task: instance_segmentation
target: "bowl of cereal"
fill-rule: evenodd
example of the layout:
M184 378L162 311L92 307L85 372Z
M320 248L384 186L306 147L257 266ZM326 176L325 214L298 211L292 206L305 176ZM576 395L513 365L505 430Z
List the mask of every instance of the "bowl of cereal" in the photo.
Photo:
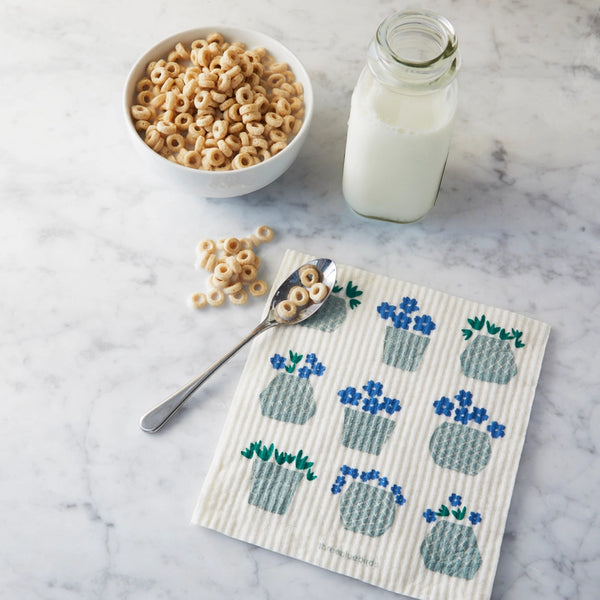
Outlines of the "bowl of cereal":
M123 96L126 125L133 143L146 165L156 173L205 197L225 198L247 194L266 186L282 175L295 160L307 136L313 112L313 94L309 76L298 58L280 42L260 32L239 28L218 26L194 29L173 35L157 44L138 59L128 75Z

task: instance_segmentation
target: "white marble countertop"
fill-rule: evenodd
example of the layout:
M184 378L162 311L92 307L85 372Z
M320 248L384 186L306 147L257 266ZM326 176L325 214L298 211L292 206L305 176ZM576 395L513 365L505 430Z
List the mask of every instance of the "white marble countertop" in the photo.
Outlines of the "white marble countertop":
M458 31L463 60L459 117L438 205L421 223L404 226L361 219L349 210L341 195L341 173L349 98L377 23L403 2L286 1L242 2L138 0L83 3L66 0L6 0L0 9L2 132L0 139L1 416L0 495L0 598L257 599L394 598L393 594L188 524L247 352L237 355L162 433L148 436L137 427L140 416L236 343L258 321L263 301L203 314L186 307L186 297L204 281L193 266L195 244L205 237L247 233L264 222L276 229L276 240L262 250L264 277L271 282L284 249L289 247L526 314L553 325L514 493L492 598L496 599L592 600L600 591L599 475L600 411L597 353L598 349L600 136L600 11L595 1L435 1L426 6L448 16ZM130 66L145 49L171 33L207 24L245 25L275 36L298 54L314 81L316 110L310 136L297 161L283 177L260 192L230 200L208 200L172 187L144 169L125 134L121 111L121 91Z

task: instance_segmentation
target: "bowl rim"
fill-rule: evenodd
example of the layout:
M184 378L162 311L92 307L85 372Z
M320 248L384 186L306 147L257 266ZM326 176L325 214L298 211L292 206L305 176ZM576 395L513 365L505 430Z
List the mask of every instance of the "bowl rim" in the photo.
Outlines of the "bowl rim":
M183 173L195 173L205 177L217 180L252 172L266 165L286 160L287 156L295 151L297 145L303 143L303 138L307 133L312 120L314 108L314 94L309 74L302 62L293 51L280 41L267 34L255 29L231 26L223 24L198 27L174 33L158 41L146 51L139 55L128 71L122 93L123 110L128 130L137 140L137 146L147 152L162 160L162 164L168 163L176 169L181 169ZM264 46L269 53L279 50L290 55L297 64L303 77L302 78L305 113L301 129L286 147L274 156L265 161L240 170L218 171L209 171L201 169L194 169L167 159L148 147L135 128L130 110L132 105L132 88L137 79L134 75L151 60L158 60L164 52L163 47L168 47L188 38L190 42L199 37L205 36L214 32L220 32L225 38L233 37L239 33L240 37L246 36L256 36L265 40ZM248 46L252 45L242 39L237 40ZM293 72L298 80L298 74L294 64ZM268 44L272 42L275 48L270 48Z

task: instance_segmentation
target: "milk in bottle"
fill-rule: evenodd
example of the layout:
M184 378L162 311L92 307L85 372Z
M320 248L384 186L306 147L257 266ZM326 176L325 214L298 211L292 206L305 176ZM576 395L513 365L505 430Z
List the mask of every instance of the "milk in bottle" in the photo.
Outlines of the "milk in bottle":
M343 175L343 192L346 200L353 210L364 216L400 222L410 222L420 219L431 209L437 197L449 149L457 102L456 72L459 66L458 46L452 27L448 21L430 12L398 12L382 22L370 47L367 63L360 76L352 96Z

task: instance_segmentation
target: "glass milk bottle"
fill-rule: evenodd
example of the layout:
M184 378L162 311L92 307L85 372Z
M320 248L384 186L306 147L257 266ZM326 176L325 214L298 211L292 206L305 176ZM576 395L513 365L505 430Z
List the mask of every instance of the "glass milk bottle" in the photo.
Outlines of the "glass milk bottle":
M426 214L435 203L447 159L457 103L457 73L460 61L457 39L452 26L445 18L426 11L407 11L393 14L382 22L368 50L367 63L360 76L352 96L343 173L343 194L350 207L362 216L404 223L418 220Z

